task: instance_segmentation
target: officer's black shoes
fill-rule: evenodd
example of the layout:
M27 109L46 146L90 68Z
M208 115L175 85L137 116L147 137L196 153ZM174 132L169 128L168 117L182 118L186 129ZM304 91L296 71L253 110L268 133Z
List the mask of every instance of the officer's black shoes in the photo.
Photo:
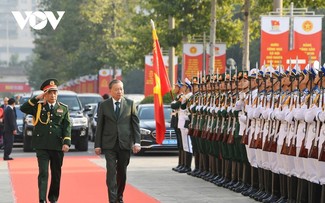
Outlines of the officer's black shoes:
M57 201L50 201L50 203L57 203Z
M46 203L46 201L42 200L40 200L39 203Z
M236 181L233 185L229 186L228 189L233 190L235 189L233 188L236 188L240 186L241 184L242 186L242 182L240 181Z
M186 165L181 165L177 170L176 168L176 172L179 172L184 170L185 166Z
M248 196L250 197L256 200L257 200L257 198L265 193L264 190L259 189L258 191Z
M265 192L264 194L257 198L257 202L258 201L262 202L264 199L268 199L271 195L271 194Z
M10 157L4 157L3 160L7 161L12 160L14 159Z
M178 165L178 166L172 168L173 171L178 171L181 166L182 165Z
M186 167L184 167L177 172L181 173L187 173L191 171L191 168L184 166Z
M279 200L274 203L286 203L287 201L288 200L284 197L279 198L281 199L277 199Z
M249 189L249 185L246 185L244 182L242 185L238 186L238 187L233 189L234 192L241 193L248 190Z
M189 175L194 176L194 172L195 173L200 169L196 168L195 169L187 173L187 175Z
M269 198L265 199L262 200L263 203L274 203L280 198L274 195L271 195Z
M247 190L242 192L241 194L245 196L248 196L257 192L257 189L252 186Z

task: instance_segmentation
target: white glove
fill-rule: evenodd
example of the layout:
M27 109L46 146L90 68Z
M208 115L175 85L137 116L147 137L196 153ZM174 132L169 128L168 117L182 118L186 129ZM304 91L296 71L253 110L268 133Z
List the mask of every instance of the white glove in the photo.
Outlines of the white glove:
M255 118L259 118L262 112L262 108L263 107L259 106L255 109L253 117Z
M289 124L293 124L294 123L293 116L293 112L292 111L290 112L289 113L285 115L285 119Z
M309 123L313 122L316 117L316 116L320 111L321 113L321 109L317 107L313 107L309 109L306 111L305 117L305 121L308 123Z
M234 109L238 111L242 110L244 105L244 102L241 100L240 100L236 102Z
M239 99L241 100L245 100L246 96L246 93L242 92L240 92L239 95Z
M240 113L242 114L239 116L239 125L240 123L239 127L240 125L239 131L239 135L242 136L244 132L244 131L246 128L247 120L246 120L247 118L245 114L244 113Z
M243 113L242 113L239 118L239 121L245 123L246 125L247 120L247 116Z
M249 119L253 119L254 117L253 118L254 114L254 110L256 109L249 106L248 105L246 109L247 111L247 116Z
M296 120L303 121L305 116L304 113L306 112L307 108L307 106L305 105L300 108L294 109L293 111L294 117Z
M276 112L276 115L275 115L278 120L283 121L285 120L286 111L284 110L280 111L282 110L280 110Z

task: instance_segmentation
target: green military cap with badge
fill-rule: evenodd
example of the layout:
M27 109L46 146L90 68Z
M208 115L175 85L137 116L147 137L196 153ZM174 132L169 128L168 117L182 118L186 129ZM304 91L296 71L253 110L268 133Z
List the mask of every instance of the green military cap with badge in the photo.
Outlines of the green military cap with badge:
M52 90L56 90L57 92L59 83L57 79L51 78L52 79L48 79L43 82L40 88L40 90L41 90L45 92Z

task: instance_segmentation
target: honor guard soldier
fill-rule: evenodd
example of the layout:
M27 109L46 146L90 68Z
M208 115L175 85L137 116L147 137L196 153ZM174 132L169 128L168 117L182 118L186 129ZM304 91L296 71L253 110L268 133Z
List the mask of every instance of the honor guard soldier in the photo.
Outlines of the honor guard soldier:
M236 152L236 156L239 157L239 163L237 163L238 183L231 188L234 192L241 192L248 189L248 180L250 172L249 168L250 169L246 150L245 145L242 141L242 137L247 123L247 117L245 114L245 106L248 102L249 88L248 76L247 71L242 71L238 73L238 77L236 87L238 91L238 96L235 105L234 109L234 113L236 117L236 126L234 140L236 147L235 146Z
M188 126L190 121L189 116L189 111L187 107L189 102L189 99L193 96L191 82L186 78L185 77L184 84L186 84L182 87L186 87L185 88L183 92L184 94L180 97L181 104L180 108L178 112L178 129L179 127L181 133L182 149L184 154L183 159L184 166L182 170L178 171L182 173L187 173L191 171L192 155L192 144L189 136L188 135L188 130L189 132Z
M69 117L68 106L62 103L57 101L58 89L58 81L55 79L49 79L44 81L40 88L44 92L39 95L33 97L21 106L21 111L25 113L33 116L33 122L34 128L32 138L32 146L36 151L38 163L39 171L38 179L39 199L40 202L46 202L46 198L48 185L48 169L50 164L51 174L51 178L48 196L48 200L52 203L57 202L59 197L61 174L61 169L63 162L64 152L68 151L71 144L71 126Z
M177 142L177 146L179 151L178 158L178 165L171 169L177 172L179 172L183 171L185 167L185 163L184 161L185 157L185 153L183 149L181 136L181 132L179 128L178 127L178 113L180 109L181 105L181 99L183 95L184 87L185 89L184 85L181 80L178 80L177 83L176 83L173 91L176 95L176 96L173 102L172 100L171 106L172 112L171 123L171 127L174 128L176 134Z
M200 99L200 94L198 86L198 77L193 77L192 80L192 86L193 94L190 98L188 103L188 109L190 113L190 119L189 130L188 134L190 137L192 145L192 149L194 158L194 170L191 171L187 173L188 175L195 176L200 173L199 166L200 158L198 150L198 142L194 132L198 131L197 130L196 125L197 127L197 113L196 109Z

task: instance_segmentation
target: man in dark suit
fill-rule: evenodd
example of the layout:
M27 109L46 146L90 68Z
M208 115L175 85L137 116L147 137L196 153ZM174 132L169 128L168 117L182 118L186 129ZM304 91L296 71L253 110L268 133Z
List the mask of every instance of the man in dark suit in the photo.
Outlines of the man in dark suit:
M40 89L44 92L30 99L21 106L21 111L27 114L33 115L34 119L33 123L34 127L32 138L32 146L36 149L39 171L38 179L39 197L40 202L45 203L46 201L48 178L48 169L50 164L51 172L51 179L48 198L51 203L56 203L59 197L61 174L61 170L63 162L64 152L68 152L71 144L71 126L69 116L68 106L62 103L57 101L58 91L57 86L59 82L55 79L48 79L41 85Z
M3 102L3 103L0 107L0 149L3 149L3 145L4 139L3 141L4 137L3 139L4 133L4 126L3 121L4 111L8 104L9 97L8 99L8 97L4 97Z
M14 138L13 136L17 134L17 126L16 117L14 109L15 104L15 100L14 98L10 98L8 101L8 104L4 112L4 120L3 118L4 124L4 155L3 159L6 160L14 160L10 156L13 146Z
M96 128L95 147L95 153L99 156L102 152L105 155L107 171L106 184L108 188L109 203L123 203L123 193L125 188L127 167L129 163L131 152L137 153L141 150L140 141L140 134L139 121L136 108L133 101L123 97L124 93L123 84L120 80L113 79L108 86L111 93L111 97L101 103L99 108L97 130Z

